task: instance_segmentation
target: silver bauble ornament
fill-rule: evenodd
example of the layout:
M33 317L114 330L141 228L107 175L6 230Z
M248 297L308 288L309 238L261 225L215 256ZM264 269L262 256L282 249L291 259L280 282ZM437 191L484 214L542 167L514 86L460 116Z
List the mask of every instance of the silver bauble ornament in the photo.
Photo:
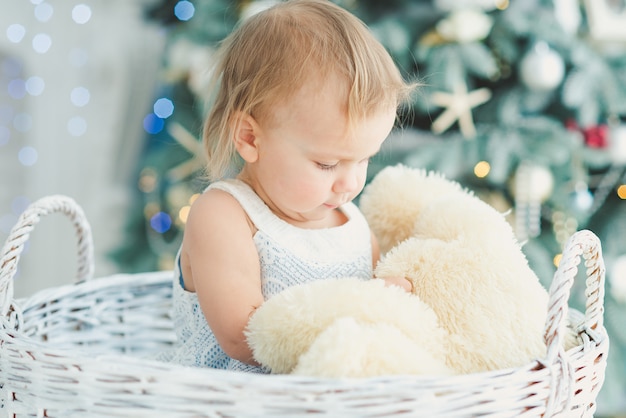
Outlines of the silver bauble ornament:
M563 80L565 72L565 65L563 59L557 52L553 50L544 42L539 42L523 57L520 66L520 76L524 84L530 89L536 91L550 91L558 87Z

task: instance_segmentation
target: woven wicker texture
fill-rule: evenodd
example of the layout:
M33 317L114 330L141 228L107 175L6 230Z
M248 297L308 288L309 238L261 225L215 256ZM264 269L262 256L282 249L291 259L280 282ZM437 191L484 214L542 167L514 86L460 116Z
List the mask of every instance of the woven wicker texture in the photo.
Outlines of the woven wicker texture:
M170 346L174 341L171 318L171 272L159 272L88 279L93 271L91 233L83 213L73 200L62 196L52 196L36 202L25 211L8 237L0 259L0 416L17 417L215 417L298 416L367 417L400 416L447 417L592 417L596 407L596 397L603 383L609 341L603 323L604 267L599 239L590 231L579 231L570 238L551 286L548 318L545 329L547 356L523 367L454 377L396 376L362 379L333 380L279 375L256 375L200 368L187 368L150 360L150 356ZM77 283L43 290L26 299L14 300L12 284L20 254L31 230L41 216L53 212L65 213L72 220L78 237L79 274ZM584 314L567 307L570 291L577 276L584 276L586 283L586 308ZM564 339L576 337L579 344L566 352L562 349ZM579 273L580 260L584 260L585 271Z

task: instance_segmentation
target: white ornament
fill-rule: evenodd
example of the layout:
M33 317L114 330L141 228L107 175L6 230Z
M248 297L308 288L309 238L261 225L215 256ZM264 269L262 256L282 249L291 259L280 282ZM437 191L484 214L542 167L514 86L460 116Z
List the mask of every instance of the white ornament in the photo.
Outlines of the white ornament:
M626 41L626 8L619 9L611 6L611 0L585 0L585 6L587 13L587 19L589 23L591 37L599 41Z
M437 23L436 28L437 32L447 40L462 43L468 43L477 41L481 41L487 37L493 25L493 21L491 17L482 12L472 9L463 9L454 11L446 18Z
M563 79L565 72L565 65L562 57L548 46L545 42L538 42L522 59L521 63L520 74L523 82L529 89L537 91L550 91L559 86Z
M576 34L580 26L581 20L581 14L578 0L553 0L555 12L555 16L558 22L565 32L571 35Z
M516 222L515 229L517 238L521 241L531 238L537 237L541 231L541 204L547 200L551 195L554 187L554 179L550 170L545 166L528 162L522 162L518 167L515 176L514 187Z
M611 128L609 135L609 143L610 155L614 163L618 165L622 165L626 164L626 125L621 125Z
M572 196L572 202L573 206L582 212L588 211L593 205L594 201L594 197L590 190L585 182L580 181L576 184L574 192Z
M516 199L524 201L530 201L543 203L551 196L554 188L554 178L551 171L548 167L542 165L529 163L523 163L519 165L516 175L516 182L517 186L515 192Z

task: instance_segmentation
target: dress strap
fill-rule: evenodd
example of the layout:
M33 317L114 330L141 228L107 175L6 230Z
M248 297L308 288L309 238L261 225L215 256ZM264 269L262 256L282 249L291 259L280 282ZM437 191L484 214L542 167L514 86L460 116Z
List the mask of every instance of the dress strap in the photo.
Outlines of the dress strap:
M265 203L254 191L251 187L241 180L235 179L228 179L212 183L207 189L218 189L226 192L232 195L239 203L247 214L250 219L257 229L261 230L270 229L274 229L280 226L284 222L273 213Z

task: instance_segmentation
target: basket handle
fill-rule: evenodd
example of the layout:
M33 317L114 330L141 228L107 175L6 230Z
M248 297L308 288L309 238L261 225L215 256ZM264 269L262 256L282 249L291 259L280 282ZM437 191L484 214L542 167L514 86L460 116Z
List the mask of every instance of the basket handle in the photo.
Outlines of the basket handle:
M20 216L16 224L12 229L3 247L0 256L0 316L6 316L9 312L13 297L13 279L17 269L17 265L25 244L29 237L30 233L42 216L54 213L61 213L67 216L74 226L78 241L78 264L77 281L90 279L93 275L93 244L90 226L81 207L71 198L61 195L52 195L40 199L31 204Z
M561 350L566 319L568 311L568 301L572 285L577 274L581 255L584 259L586 268L586 304L584 329L592 334L603 326L605 269L600 240L595 234L588 230L582 230L573 234L566 244L561 261L551 284L549 294L548 314L545 327L544 338L547 348L547 359L551 362L555 360Z

